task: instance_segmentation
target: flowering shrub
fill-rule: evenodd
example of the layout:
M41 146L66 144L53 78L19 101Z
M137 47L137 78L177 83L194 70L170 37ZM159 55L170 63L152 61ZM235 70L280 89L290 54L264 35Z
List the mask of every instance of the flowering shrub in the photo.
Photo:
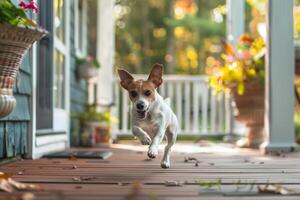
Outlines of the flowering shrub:
M92 64L90 65L98 69L100 68L100 64L95 58L91 56L86 56L88 57L81 58L77 58L77 64L79 65L85 63L87 63Z
M236 46L233 46L226 42L223 42L224 54L222 54L220 59L213 59L207 67L206 70L207 74L211 76L209 83L211 87L215 88L217 92L221 90L226 90L233 86L237 88L237 92L240 96L244 93L245 89L245 83L250 82L258 82L263 83L265 74L264 63L265 48L265 44L263 39L259 37L259 38L254 39L246 35L242 35L239 40Z
M36 26L36 23L27 17L29 16L26 15L26 11L37 13L38 11L37 7L33 0L32 0L28 3L21 1L19 5L20 7L15 6L10 0L0 0L0 23L6 23L15 26L22 24L22 25L35 26Z

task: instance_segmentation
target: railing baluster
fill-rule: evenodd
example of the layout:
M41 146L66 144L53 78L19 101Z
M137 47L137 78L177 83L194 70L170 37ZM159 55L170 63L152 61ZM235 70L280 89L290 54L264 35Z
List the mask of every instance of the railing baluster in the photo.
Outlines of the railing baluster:
M202 133L206 133L207 131L208 119L207 121L208 113L209 106L208 103L208 90L207 83L202 83L201 88L202 88L201 91L202 91L201 94L201 104L202 120Z
M166 97L169 97L171 101L171 107L174 108L174 106L175 102L173 97L174 93L174 89L173 85L174 83L173 82L169 82L168 85L168 96Z
M226 92L225 95L225 133L229 133L230 135L231 129L231 119L232 115L231 100L231 96L229 92Z
M185 96L184 94L185 110L184 114L185 126L185 132L188 133L189 133L190 129L190 82L188 81L187 80L184 84L184 90Z
M217 120L218 118L217 124L218 122L217 129L218 133L220 133L224 131L224 92L220 92L218 95L217 102L217 110L218 108L217 115L218 115Z
M128 131L128 96L126 91L124 89L122 92L122 98L123 102L122 107L122 133L127 133Z
M181 85L182 86L181 82L177 82L176 85L176 113L179 125L179 131L181 131L182 127L182 89Z
M197 132L199 128L199 95L200 85L198 81L194 81L192 82L193 86L193 95L192 93L193 99L192 105L193 107L193 132L194 134L197 133Z
M119 83L115 81L113 82L114 86L114 98L115 96L114 104L115 104L112 108L112 114L116 117L120 119L119 106L121 102L120 103L119 87ZM114 124L112 125L113 129L113 134L116 133L118 133L119 128L119 124ZM115 135L113 135L113 138L115 138Z
M211 88L211 92L210 107L211 109L210 110L211 114L210 112L211 122L211 131L212 133L216 133L216 95L213 88L212 90Z

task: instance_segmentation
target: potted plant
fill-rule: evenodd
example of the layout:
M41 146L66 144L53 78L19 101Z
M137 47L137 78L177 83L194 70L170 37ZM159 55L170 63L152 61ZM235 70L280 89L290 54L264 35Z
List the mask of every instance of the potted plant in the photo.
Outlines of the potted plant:
M82 127L82 131L81 138L80 137L81 142L80 142L82 146L97 146L101 145L102 146L111 144L112 140L111 133L111 127L113 123L117 123L118 119L111 114L112 113L108 111L104 112L101 112L97 111L97 107L93 105L94 106L89 106L88 111L86 112L81 112L73 113L73 117L78 118Z
M93 57L91 56L86 56L88 57L81 58L77 58L77 74L79 79L89 79L96 76L97 75L97 71L100 67L100 65L98 61Z
M238 112L236 116L237 120L245 124L247 128L246 137L243 139L237 142L238 146L243 147L249 147L256 148L263 142L264 114L264 82L265 70L264 66L265 44L263 39L261 37L254 39L246 35L242 35L235 46L231 45L227 42L223 42L224 52L219 60L215 60L211 66L208 66L208 71L211 76L209 83L217 92L221 90L227 92L231 92L234 98Z
M19 68L23 58L27 51L32 45L36 41L40 40L44 36L48 33L45 30L38 27L36 23L28 18L25 12L28 11L36 13L38 11L36 5L32 0L28 3L22 1L19 5L19 7L15 6L10 0L0 0L0 69L0 118L8 115L15 108L16 104L16 100L13 94L13 88Z

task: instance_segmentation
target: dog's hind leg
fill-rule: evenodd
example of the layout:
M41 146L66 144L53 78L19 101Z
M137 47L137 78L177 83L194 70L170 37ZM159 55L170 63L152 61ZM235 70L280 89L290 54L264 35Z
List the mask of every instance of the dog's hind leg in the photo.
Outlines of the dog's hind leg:
M169 127L166 131L167 145L165 147L164 154L163 158L161 162L161 167L164 168L170 168L170 159L171 149L174 144L175 144L177 136L177 128L175 127Z
M145 145L150 145L152 140L151 139L149 136L144 130L137 126L134 126L132 130L134 136L138 137L142 144Z

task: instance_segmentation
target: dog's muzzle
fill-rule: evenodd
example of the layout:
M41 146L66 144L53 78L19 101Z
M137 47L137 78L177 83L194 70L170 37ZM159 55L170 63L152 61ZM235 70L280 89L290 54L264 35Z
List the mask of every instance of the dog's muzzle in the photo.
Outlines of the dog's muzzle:
M137 114L138 118L143 119L146 117L146 113L147 109L146 108L146 104L142 101L138 102L137 102L136 106Z

